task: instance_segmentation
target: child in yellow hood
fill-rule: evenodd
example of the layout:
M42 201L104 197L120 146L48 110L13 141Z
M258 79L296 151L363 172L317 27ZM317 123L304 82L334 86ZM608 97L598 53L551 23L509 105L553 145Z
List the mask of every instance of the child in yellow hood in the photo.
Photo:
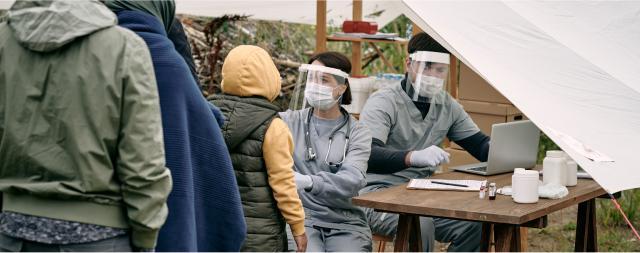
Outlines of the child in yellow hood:
M222 130L232 161L240 191L247 228L247 234L242 251L287 251L287 244L285 222L290 225L299 252L305 251L307 242L304 225L305 215L296 188L293 170L293 139L288 127L277 115L280 108L271 103L281 91L281 80L278 70L267 52L256 46L242 45L231 50L225 60L222 70L222 95L214 95L209 98L213 104L220 108L226 118Z

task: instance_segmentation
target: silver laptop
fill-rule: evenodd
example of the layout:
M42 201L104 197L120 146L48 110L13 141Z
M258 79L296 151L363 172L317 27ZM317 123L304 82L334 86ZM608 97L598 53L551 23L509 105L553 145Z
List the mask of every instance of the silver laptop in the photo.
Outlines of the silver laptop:
M492 127L489 153L487 162L452 167L453 170L471 173L485 175L491 175L510 172L517 168L533 168L536 164L540 134L540 130L529 120L495 124Z

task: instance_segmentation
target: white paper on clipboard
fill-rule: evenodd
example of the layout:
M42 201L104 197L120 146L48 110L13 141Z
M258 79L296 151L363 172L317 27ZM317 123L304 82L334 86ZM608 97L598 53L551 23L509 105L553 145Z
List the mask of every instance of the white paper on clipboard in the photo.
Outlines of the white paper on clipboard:
M481 186L484 181L478 180L457 180L435 179L411 179L408 185L407 184L407 189L413 189L436 190L443 190L466 191L480 191ZM462 185L466 185L467 187L449 185L433 183L434 181L437 182L456 184Z

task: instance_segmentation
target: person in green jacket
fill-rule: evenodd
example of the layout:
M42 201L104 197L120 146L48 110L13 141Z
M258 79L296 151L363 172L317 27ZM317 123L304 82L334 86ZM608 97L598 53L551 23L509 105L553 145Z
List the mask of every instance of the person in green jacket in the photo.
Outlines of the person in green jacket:
M172 185L170 173L165 166L162 129L158 93L149 51L144 41L133 33L117 26L115 15L97 0L85 1L34 1L18 0L10 8L8 21L0 24L0 188L3 198L3 207L0 216L0 251L118 251L151 250L155 247L158 233L167 216L166 200Z

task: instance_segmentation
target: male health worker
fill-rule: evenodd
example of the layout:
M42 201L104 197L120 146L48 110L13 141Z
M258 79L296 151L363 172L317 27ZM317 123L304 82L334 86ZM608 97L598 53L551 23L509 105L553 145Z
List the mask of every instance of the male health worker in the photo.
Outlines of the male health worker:
M361 114L361 122L370 129L372 136L372 149L367 174L367 186L360 191L361 194L380 190L408 182L411 178L424 178L430 176L440 164L449 163L449 154L439 147L446 137L455 142L480 161L487 161L489 146L489 137L483 134L457 101L452 98L444 89L449 72L450 56L449 51L424 32L416 35L409 41L408 48L407 72L404 79L398 84L378 91L368 99ZM481 223L446 219L420 217L423 244L426 250L433 251L434 239L449 244L448 251L478 251L480 246L481 230ZM390 236L395 235L399 215L365 209L372 233Z

